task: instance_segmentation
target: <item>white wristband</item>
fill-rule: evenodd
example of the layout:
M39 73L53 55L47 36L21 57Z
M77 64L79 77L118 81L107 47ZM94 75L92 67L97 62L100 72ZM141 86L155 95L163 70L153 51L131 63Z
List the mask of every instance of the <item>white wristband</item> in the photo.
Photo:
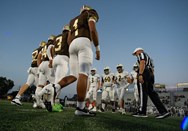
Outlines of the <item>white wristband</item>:
M100 51L100 46L99 45L95 47L96 49L96 51Z

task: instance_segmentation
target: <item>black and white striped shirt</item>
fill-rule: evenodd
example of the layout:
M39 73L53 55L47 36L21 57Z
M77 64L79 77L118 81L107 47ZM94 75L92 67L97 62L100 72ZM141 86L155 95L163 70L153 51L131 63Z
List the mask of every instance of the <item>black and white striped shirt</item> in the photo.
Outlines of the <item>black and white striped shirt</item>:
M154 68L153 60L151 59L147 53L143 52L144 53L140 53L137 57L137 60L140 65L140 61L143 60L145 61L145 67L152 68Z

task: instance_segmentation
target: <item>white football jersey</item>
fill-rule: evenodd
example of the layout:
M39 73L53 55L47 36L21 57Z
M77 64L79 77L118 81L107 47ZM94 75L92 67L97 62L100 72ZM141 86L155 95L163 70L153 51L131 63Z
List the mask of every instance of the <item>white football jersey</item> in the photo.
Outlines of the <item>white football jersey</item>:
M133 69L133 71L130 72L132 73L130 73L133 80L133 83L136 84L137 84L137 71L136 73Z
M95 87L99 86L98 85L99 80L100 82L100 78L99 74L95 74L94 76L90 75L89 74L89 78L90 86Z
M103 74L102 78L103 80L103 86L108 87L112 85L113 84L114 74L113 73L109 73L108 75Z
M127 82L127 81L126 77L130 74L126 71L121 72L123 73L119 73L117 72L115 76L116 81L120 87L122 87L126 86Z

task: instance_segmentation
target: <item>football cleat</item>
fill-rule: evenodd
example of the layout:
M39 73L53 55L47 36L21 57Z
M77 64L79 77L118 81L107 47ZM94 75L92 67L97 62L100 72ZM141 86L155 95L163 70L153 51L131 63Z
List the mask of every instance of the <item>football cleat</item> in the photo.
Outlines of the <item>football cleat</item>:
M89 104L88 110L92 110L93 108L92 104Z
M51 102L45 101L44 104L47 110L47 111L52 112L52 107Z
M115 113L115 109L112 109L112 113Z
M11 104L19 106L23 105L22 104L18 98L14 98L11 102Z
M125 109L119 109L118 112L123 115L126 114Z
M104 113L105 111L102 107L99 111L98 109L99 112Z
M85 109L79 109L81 108L77 107L75 113L76 116L96 116L96 113L92 112L91 112L88 110L84 108Z
M121 113L122 115L126 114L125 110L123 109Z
M33 108L37 108L37 103L35 101L33 104Z
M42 102L37 106L40 108L45 109L46 108L44 103Z
M89 111L92 112L97 112L97 108L95 107L94 107Z

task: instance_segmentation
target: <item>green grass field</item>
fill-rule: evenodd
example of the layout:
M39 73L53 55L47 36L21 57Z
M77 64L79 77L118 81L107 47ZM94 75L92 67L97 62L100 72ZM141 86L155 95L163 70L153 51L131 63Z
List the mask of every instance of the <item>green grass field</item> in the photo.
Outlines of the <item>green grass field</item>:
M125 115L121 115L117 113L105 112L107 113L97 113L97 116L93 117L80 117L74 115L74 108L64 108L64 112L56 112L50 113L43 109L32 109L32 103L23 103L23 106L19 106L11 105L9 101L4 100L0 100L0 131L7 131L11 130L14 131L40 131L49 131L47 130L54 131L62 130L67 131L181 131L180 127L182 118L170 117L162 120L156 119L152 116L150 116L147 118L137 118L133 117L129 114Z

